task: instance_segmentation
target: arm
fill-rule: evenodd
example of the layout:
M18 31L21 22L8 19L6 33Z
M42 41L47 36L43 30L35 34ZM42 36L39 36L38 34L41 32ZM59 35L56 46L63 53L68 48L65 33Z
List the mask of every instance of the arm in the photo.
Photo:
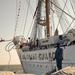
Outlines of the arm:
M62 60L63 60L63 50L64 49L60 48L59 59Z

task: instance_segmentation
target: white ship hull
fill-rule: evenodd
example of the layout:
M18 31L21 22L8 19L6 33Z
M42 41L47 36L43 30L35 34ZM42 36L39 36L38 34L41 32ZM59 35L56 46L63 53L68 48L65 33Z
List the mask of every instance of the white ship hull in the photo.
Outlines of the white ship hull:
M57 48L50 48L46 49L43 49L39 50L29 51L23 52L21 49L17 50L18 53L23 67L24 71L24 72L28 73L32 73L37 75L41 75L50 71L52 71L52 69L55 69L56 65L56 61L54 60L53 62L54 53L56 49ZM63 49L64 54L63 57L64 57L62 66L64 67L62 68L69 66L75 66L75 45L73 45L69 46L62 47Z

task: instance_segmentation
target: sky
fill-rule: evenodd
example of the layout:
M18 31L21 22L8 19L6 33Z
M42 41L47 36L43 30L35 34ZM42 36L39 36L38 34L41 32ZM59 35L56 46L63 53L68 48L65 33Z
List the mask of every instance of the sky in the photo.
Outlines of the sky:
M24 26L20 26L23 24L25 24L25 18L26 17L27 13L24 13L28 11L26 10L27 6L25 3L26 0L0 0L0 40L1 38L7 40L13 39L14 36L15 26L17 22L18 19L18 25L17 26L22 28L19 28L18 29L18 30L16 30L16 32L17 34L16 35L20 34L23 32L20 32L22 31L18 32L17 31L19 31L19 29L21 29L23 31ZM0 42L0 65L5 65L6 64L7 65L9 61L10 57L9 54L5 49L6 45L10 42ZM10 65L11 64L20 64L20 62L19 58L15 49L13 49L10 51L11 57ZM27 28L25 30L26 33L24 34L28 34L27 33L26 31L30 29L27 29L30 27L28 27L31 23L31 20L27 19L26 21L28 22L26 24L28 25L26 26ZM32 13L27 12L29 13L28 16L28 18L31 18L32 17ZM34 9L35 7L33 2L37 1L35 0L36 1L30 0L31 1L32 1ZM18 11L19 13L21 16L21 17L16 15L18 15ZM18 5L20 5L21 2L21 9L20 6ZM20 11L19 10L18 8L20 8ZM34 11L33 9L32 12ZM25 16L24 18L24 14ZM28 35L24 35L26 36Z
M12 39L14 35L15 22L16 18L16 0L0 0L0 38L2 38L6 40ZM9 53L5 51L5 47L8 42L0 42L0 65L8 64L9 60L10 56L9 58ZM14 48L11 52L10 50L11 56L11 60L10 64L20 64L20 62L17 54L15 49Z

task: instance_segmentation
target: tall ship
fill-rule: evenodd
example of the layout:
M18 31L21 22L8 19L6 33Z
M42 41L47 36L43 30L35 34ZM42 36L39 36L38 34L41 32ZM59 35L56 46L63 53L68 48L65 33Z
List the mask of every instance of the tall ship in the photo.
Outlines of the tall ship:
M24 26L20 25L21 28L18 29L19 25L16 24L15 28L15 32L20 29L24 32L23 33L22 35L18 34L20 35L15 34L13 40L14 46L15 44L16 50L17 52L23 68L25 73L30 73L38 75L41 75L48 72L52 71L56 69L57 71L56 61L52 59L55 57L56 45L58 43L60 43L60 45L63 49L63 58L62 67L64 68L68 66L75 66L75 1L73 0L35 0L37 1L30 0L26 0L24 2L29 6L26 6L25 10L28 10L22 14L18 14L17 19L17 20L19 19L19 22L17 23L21 24L25 19L25 23L22 23L23 25ZM18 8L20 9L16 10L20 12L21 8L19 7L23 6L20 4L23 2L20 2ZM31 11L33 17L27 15L31 13L28 12ZM31 24L26 23L26 21L30 22L28 21L32 20ZM33 7L35 11L32 13L33 9ZM29 29L29 32L27 32L27 29ZM27 34L27 36L23 35L26 34ZM23 14L26 13L26 15ZM21 1L23 0L19 0ZM35 7L34 5L35 3ZM20 19L18 18L22 18ZM23 17L23 21L22 20ZM18 27L16 27L17 25ZM23 30L22 28L23 27ZM28 33L25 33L26 32Z

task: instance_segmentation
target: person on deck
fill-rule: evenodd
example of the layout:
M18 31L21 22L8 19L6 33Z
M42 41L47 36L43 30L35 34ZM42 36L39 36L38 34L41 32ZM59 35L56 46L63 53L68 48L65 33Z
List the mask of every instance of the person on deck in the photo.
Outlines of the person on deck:
M57 44L57 48L55 52L55 56L54 61L56 58L56 63L58 70L62 69L62 65L63 55L63 50L64 49L60 48L60 44L58 42Z
M39 41L37 37L36 42L36 47L40 46L39 45Z

